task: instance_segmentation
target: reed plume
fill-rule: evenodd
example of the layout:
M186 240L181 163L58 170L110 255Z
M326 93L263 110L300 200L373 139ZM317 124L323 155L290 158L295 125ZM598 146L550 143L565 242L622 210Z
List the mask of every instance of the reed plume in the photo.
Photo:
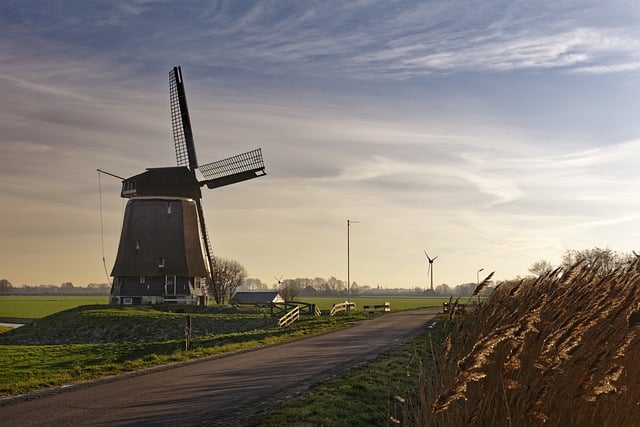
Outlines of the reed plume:
M493 271L481 282L477 285L472 295L473 296L475 296L479 294L485 287L491 283L491 279L496 271Z
M539 425L634 425L640 417L640 388L636 385L640 374L640 366L635 359L640 352L640 258L636 257L631 264L611 271L595 263L577 262L567 268L533 278L502 282L485 302L469 315L453 318L456 302L450 314L449 331L438 367L437 378L420 382L440 388L420 393L420 401L416 403L415 425L436 425L440 426ZM480 293L491 275L477 286L474 295Z

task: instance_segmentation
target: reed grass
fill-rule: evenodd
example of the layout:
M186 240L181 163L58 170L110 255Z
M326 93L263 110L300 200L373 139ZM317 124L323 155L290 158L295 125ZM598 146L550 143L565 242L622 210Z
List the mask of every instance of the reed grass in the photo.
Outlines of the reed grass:
M634 426L640 419L640 365L637 360L640 349L640 277L637 258L632 265L606 274L581 261L564 270L558 269L544 276L502 283L487 300L468 316L452 319L448 326L449 332L440 353L437 372L427 372L420 381L419 398L410 409L410 424L436 426L535 426L539 425L586 426Z

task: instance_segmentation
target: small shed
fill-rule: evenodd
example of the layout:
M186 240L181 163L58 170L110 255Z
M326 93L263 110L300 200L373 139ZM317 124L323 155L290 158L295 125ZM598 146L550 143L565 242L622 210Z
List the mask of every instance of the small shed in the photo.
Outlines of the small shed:
M252 292L236 292L231 301L231 303L236 304L245 304L264 305L268 305L276 303L284 303L285 301L278 291L254 291Z

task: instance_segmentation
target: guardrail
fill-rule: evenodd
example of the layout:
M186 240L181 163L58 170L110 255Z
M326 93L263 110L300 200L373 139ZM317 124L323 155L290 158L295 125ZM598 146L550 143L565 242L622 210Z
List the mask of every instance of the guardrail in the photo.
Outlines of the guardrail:
M354 310L356 308L356 304L353 302L346 302L342 303L338 303L333 305L331 310L330 312L330 316L333 316L338 313L345 311L347 311L347 307L349 306L350 310Z
M288 312L278 320L278 326L280 327L284 327L289 325L298 320L299 320L299 307L295 306L293 309Z
M391 311L389 302L384 302L383 304L373 305L365 305L363 306L363 310L364 314L376 314L380 312L389 312Z

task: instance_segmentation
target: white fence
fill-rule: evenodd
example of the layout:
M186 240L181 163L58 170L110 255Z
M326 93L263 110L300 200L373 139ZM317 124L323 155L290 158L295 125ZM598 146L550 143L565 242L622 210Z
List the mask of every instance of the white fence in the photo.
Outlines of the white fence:
M299 307L297 306L288 312L278 320L278 326L281 327L287 326L298 320L299 320Z
M340 303L334 304L330 312L330 316L333 316L338 313L345 311L347 311L347 306L348 308L349 306L350 310L355 310L356 306L357 305L353 302L347 302L345 301L344 303Z

